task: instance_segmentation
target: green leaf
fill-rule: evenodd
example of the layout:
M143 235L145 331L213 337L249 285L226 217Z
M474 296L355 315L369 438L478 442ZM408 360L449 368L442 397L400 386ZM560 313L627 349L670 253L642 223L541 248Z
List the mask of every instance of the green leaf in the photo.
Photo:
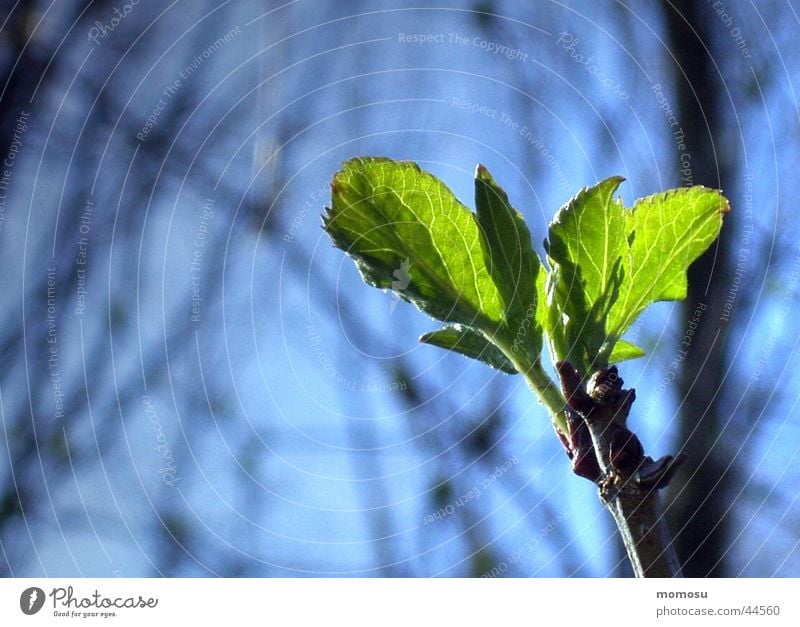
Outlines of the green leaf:
M568 359L584 374L623 358L633 358L637 352L627 343L619 344L622 335L642 312L655 301L685 299L687 289L686 274L688 267L718 236L724 215L729 209L728 202L719 191L702 187L682 188L636 200L633 210L625 210L620 201L612 196L623 179L614 176L582 191L558 212L549 230L548 257L552 270L547 286L549 305L548 330L554 359Z
M433 345L448 350L454 351L471 358L481 361L494 368L509 374L516 374L517 370L508 358L493 343L488 340L479 332L469 327L457 324L444 327L438 330L424 334L420 338L421 342Z
M720 191L699 186L676 189L637 200L632 211L626 211L626 229L629 234L629 263L626 269L627 280L609 317L609 329L612 337L620 337L649 305L656 301L681 300L687 296L687 269L718 237L724 216L730 209L729 204Z
M644 350L633 344L624 340L620 339L614 346L608 361L611 364L642 357L646 354Z
M530 233L521 214L512 207L504 190L498 186L485 166L478 165L475 178L475 192L476 214L483 238L484 260L501 296L508 336L513 338L514 351L522 350L530 360L536 361L541 353L543 327L537 313L537 282L544 280L544 271L537 255L532 249Z
M549 309L548 330L554 361L568 359L583 373L591 370L594 359L606 339L605 322L620 288L623 277L623 258L627 250L624 210L621 202L612 198L623 177L612 177L580 192L558 211L550 225L547 245L548 259L552 269L547 286Z
M354 259L365 282L378 288L393 289L401 297L435 318L476 327L493 333L502 322L504 314L501 296L485 264L480 232L474 215L460 203L446 186L412 162L398 162L383 158L357 158L345 163L344 169L336 174L332 183L332 205L323 217L323 225L335 244ZM395 271L405 269L404 281L397 282Z
M521 215L510 206L507 196L482 165L477 168L475 185L477 216L460 203L444 184L412 163L379 158L358 158L347 162L332 182L332 205L323 217L323 225L335 244L353 257L364 280L375 287L390 289L434 318L470 327L455 337L453 329L424 336L426 341L482 360L506 372L527 371L539 362L542 345L543 317L537 293L543 291L544 269L531 247L530 234ZM490 353L487 348L489 342L494 343Z
M542 270L538 273L536 281L537 302L536 317L537 326L544 331L548 329L549 325L550 306L548 302L547 291L547 287L548 275L542 266Z

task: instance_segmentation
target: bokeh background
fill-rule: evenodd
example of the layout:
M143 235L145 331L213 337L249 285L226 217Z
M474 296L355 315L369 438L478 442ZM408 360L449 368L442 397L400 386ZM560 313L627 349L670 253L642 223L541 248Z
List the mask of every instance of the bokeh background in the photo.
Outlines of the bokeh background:
M332 175L348 157L375 154L416 161L440 177L470 207L474 166L484 162L528 221L540 255L549 217L579 188L613 174L625 175L624 200L687 184L722 188L733 204L719 243L692 267L687 301L654 305L628 335L649 354L620 368L623 378L639 392L631 423L652 456L685 450L691 458L663 497L685 573L696 576L800 576L798 358L800 142L800 7L792 0L556 2L336 0L163 2L46 0L3 3L0 30L0 572L7 576L629 576L624 551L592 485L573 475L545 414L522 381L416 341L436 324L414 308L362 283L353 264L329 242L319 226Z

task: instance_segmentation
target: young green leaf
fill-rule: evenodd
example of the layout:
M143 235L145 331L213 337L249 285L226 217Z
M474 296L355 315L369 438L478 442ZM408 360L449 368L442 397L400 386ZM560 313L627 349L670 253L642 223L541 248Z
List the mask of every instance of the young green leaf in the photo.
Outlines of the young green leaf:
M637 346L620 338L615 344L608 361L611 364L641 357L646 354L644 350Z
M378 288L392 289L397 268L406 268L405 288L396 290L398 295L438 320L461 323L493 332L503 320L503 309L500 294L485 264L480 232L474 214L461 204L444 184L411 162L398 162L383 158L357 158L345 163L344 169L336 174L332 183L332 205L323 217L323 225L335 244L354 259L365 282Z
M548 282L548 295L550 306L548 330L555 359L568 359L585 374L613 362L640 356L643 351L619 339L646 307L656 301L683 299L686 294L686 273L689 266L718 236L724 215L729 209L728 202L719 191L702 187L682 188L637 200L632 210L626 210L613 196L622 179L616 176L582 191L559 211L550 227L548 247L548 258L553 269Z
M475 187L476 217L481 229L485 262L501 296L508 335L514 338L513 348L517 352L522 351L526 357L534 361L539 359L543 341L541 320L537 318L537 282L544 277L544 271L538 257L532 248L530 233L521 214L512 207L504 190L498 186L485 166L479 165L476 170Z
M606 320L620 289L624 271L623 259L627 253L624 209L621 202L612 198L623 177L611 177L592 187L583 189L558 211L550 225L547 246L548 259L552 269L547 288L550 307L548 325L548 330L554 361L567 359L583 372L592 370L594 360L607 338Z
M626 271L627 279L610 314L608 324L610 336L614 339L619 338L630 326L647 306L657 301L683 300L687 293L687 269L718 237L724 216L730 209L728 202L719 191L699 186L668 191L637 200L632 211L626 211L626 229L629 234L630 250Z
M419 338L421 342L433 345L448 350L454 351L466 356L483 362L493 368L498 369L508 374L516 374L517 370L511 362L500 349L487 339L479 332L469 327L459 324L446 326L438 330L424 334Z
M511 207L506 195L483 166L478 166L475 183L477 216L460 203L444 184L412 163L379 158L358 158L347 162L332 182L332 204L322 220L335 245L353 257L365 282L376 287L393 290L402 298L411 302L436 319L462 324L425 335L422 340L481 360L506 372L527 372L539 362L542 343L543 315L537 294L542 291L544 271L531 246L529 232L521 215Z

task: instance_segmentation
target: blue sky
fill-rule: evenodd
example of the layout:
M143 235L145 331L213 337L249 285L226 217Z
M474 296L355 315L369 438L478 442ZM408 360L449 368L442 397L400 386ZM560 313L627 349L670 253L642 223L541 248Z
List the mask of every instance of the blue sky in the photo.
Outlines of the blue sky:
M471 573L476 545L515 576L609 575L619 560L610 522L590 484L574 476L544 413L522 382L416 341L437 324L409 306L363 284L352 262L332 247L319 225L331 177L343 161L360 154L415 160L442 179L470 207L475 164L486 164L528 221L538 253L552 214L578 189L615 173L626 177L621 192L625 201L683 184L678 143L666 109L677 107L672 62L657 4L507 3L492 17L478 15L469 3L440 2L415 10L395 2L317 3L301 0L259 17L253 6L206 15L207 4L164 13L136 54L121 58L112 84L129 104L118 116L144 122L166 86L219 37L239 27L241 33L209 56L182 88L197 90L196 109L174 133L177 148L163 158L186 176L160 179L152 189L117 188L120 170L145 171L148 145L130 145L112 128L79 144L72 129L91 117L80 94L52 102L46 122L61 122L66 138L47 139L41 120L15 175L15 212L7 211L0 251L16 294L33 298L18 269L40 274L52 248L61 187L76 180L66 165L74 146L99 154L108 140L107 160L98 166L88 314L80 318L66 306L59 328L64 376L103 409L95 416L85 403L66 436L90 456L31 531L40 558L17 566L23 574L151 575L165 570L163 521L169 516L185 520L180 574L226 574L237 559L254 575L465 575ZM735 500L738 537L731 540L733 566L748 575L796 575L800 564L791 521L797 516L797 399L791 385L796 361L797 247L794 238L798 125L797 15L789 3L729 3L731 20L717 23L715 61L725 82L725 133L717 150L737 154L731 227L748 254L739 279L751 296L733 309L731 349L737 357L728 378L731 427L742 441L741 497ZM649 355L620 368L627 383L641 390L632 421L647 451L656 457L673 451L678 400L672 383L660 389L687 325L675 303L660 303L647 312L633 334ZM215 199L202 255L202 323L191 325L192 260L207 198ZM463 444L499 406L497 446L481 458ZM75 73L110 70L88 43L71 51ZM781 369L751 382L777 395L767 404L746 385L764 351ZM509 468L432 525L425 518L478 488L511 459ZM173 486L164 483L165 449L155 449L160 429L181 480ZM106 355L102 371L83 373L87 346L95 342ZM4 416L24 402L21 388L2 387ZM161 366L143 377L144 353L158 348ZM135 222L131 234L116 239L115 220ZM116 426L113 441L94 445L108 421ZM138 194L140 214L114 213ZM243 207L253 197L263 204L263 214L251 217ZM200 185L190 174L200 163L209 170ZM145 394L152 398L159 424L146 414ZM412 411L402 386L415 393L418 404ZM18 371L17 385L40 375ZM751 425L740 415L765 410ZM20 297L2 307L19 312ZM133 398L116 406L122 390Z

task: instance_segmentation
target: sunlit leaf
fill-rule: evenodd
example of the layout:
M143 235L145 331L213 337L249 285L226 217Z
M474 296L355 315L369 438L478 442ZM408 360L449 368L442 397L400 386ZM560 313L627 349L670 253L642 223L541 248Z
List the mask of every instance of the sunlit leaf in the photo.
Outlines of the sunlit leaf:
M508 334L514 338L513 348L537 359L541 353L543 328L537 315L537 281L544 280L544 270L538 257L532 249L530 233L522 215L511 206L504 190L498 186L486 168L479 164L475 179L476 215L484 240L484 258L502 299L505 319L508 326Z
M613 195L623 179L612 177L582 191L558 212L550 226L548 246L548 258L552 268L548 283L548 332L555 359L568 359L584 373L603 367L612 362L639 356L630 344L618 345L623 334L647 306L657 301L682 299L686 297L688 267L718 236L724 215L730 207L719 191L702 187L682 188L636 200L633 210L626 210Z
M503 320L503 309L500 295L485 264L480 233L474 214L461 204L444 184L411 162L398 162L383 158L358 158L347 162L332 182L332 205L325 215L323 223L335 245L353 257L364 280L375 287L392 289L396 270L406 267L408 275L405 288L394 291L436 319L482 327L497 327Z
M463 325L450 325L438 330L424 334L420 338L421 342L433 345L448 350L454 351L471 358L481 361L494 368L513 375L518 371L505 355L493 343L488 340L479 332Z
M549 324L548 329L552 351L556 359L568 359L583 373L590 369L593 361L607 337L606 319L617 296L623 279L624 261L627 251L624 209L621 202L612 196L622 181L622 177L612 177L581 191L558 211L550 225L547 246L548 257L552 270L548 279Z
M625 212L630 252L626 269L626 279L617 302L611 311L608 327L615 338L625 332L647 306L656 301L681 300L687 296L687 269L718 237L724 216L730 209L728 202L719 191L700 186L681 188L636 200L633 210Z
M544 269L531 247L530 235L521 215L511 207L506 195L483 166L478 166L475 183L477 215L461 204L444 184L412 163L379 158L358 158L347 162L332 182L332 203L322 220L335 245L352 257L365 281L375 287L390 289L436 319L462 324L423 336L423 341L476 358L506 372L516 372L518 366L525 370L539 360L542 344L542 317L536 291L544 282Z
M615 344L608 361L611 364L638 358L643 356L646 354L644 350L637 346L620 338Z

